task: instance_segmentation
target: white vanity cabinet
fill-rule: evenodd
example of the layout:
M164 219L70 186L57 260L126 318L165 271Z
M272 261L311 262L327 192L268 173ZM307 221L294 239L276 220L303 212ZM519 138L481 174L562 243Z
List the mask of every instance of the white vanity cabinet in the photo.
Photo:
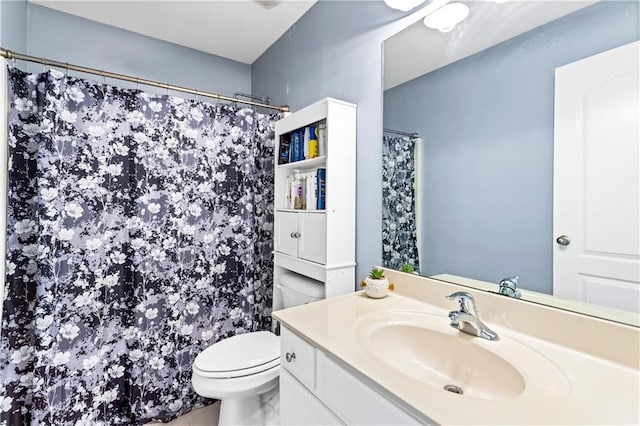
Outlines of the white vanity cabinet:
M282 356L280 380L280 413L282 425L408 425L425 424L425 420L419 420L391 401L390 395L384 395L337 363L320 350L304 340L287 328L283 326L281 337L281 350Z
M275 123L276 145L275 149L274 206L274 284L279 284L282 275L292 271L324 283L324 298L353 292L356 286L355 271L355 239L356 105L331 98L327 98L286 116ZM318 169L324 169L325 176L324 183L325 204L322 210L315 204L307 209L293 209L291 183L298 175L307 178L317 173ZM279 161L282 153L288 151L284 144L293 140L294 134L309 127L320 129L323 137L318 137L319 156L296 161ZM274 292L274 310L282 308L281 292Z

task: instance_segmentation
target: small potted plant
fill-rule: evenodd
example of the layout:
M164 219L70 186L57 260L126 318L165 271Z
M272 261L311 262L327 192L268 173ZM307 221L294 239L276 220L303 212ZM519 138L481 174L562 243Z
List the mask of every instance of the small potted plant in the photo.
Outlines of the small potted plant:
M393 290L393 284L389 284L388 280L384 275L384 270L376 267L373 267L366 279L361 282L361 287L365 288L365 293L368 297L375 298L382 298L386 296L389 290Z
M414 265L407 263L402 263L400 267L400 271L403 272L408 273L417 274L417 272Z

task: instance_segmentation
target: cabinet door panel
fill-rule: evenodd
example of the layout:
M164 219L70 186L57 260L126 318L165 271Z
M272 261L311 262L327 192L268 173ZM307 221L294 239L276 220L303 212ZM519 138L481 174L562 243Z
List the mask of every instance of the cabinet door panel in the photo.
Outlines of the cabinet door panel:
M300 381L304 386L313 391L316 385L316 349L311 345L296 335L284 326L281 331L281 353L283 354L280 367L286 369Z
M326 215L323 213L299 213L299 231L301 235L298 246L298 257L303 259L322 264L326 263Z
M336 413L340 419L351 425L357 426L392 425L397 426L422 424L382 395L349 373L325 356L322 352L318 351L318 369L320 385L319 397L329 409Z
M280 377L280 425L342 425L342 423L319 401L290 374L285 370L281 368Z
M275 216L275 226L276 230L275 241L275 250L279 252L293 256L297 256L298 238L292 237L292 234L298 233L298 214L294 212L278 212Z

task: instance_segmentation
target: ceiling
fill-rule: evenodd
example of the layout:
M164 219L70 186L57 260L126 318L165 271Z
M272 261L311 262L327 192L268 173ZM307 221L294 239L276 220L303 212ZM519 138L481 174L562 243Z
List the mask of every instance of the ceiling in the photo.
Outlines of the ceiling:
M509 1L505 2L487 1L463 1L470 9L469 16L451 32L445 33L430 29L423 25L422 19L384 42L384 89L389 89L412 79L473 54L597 2L595 1Z
M251 64L307 11L317 0L260 0L160 1L100 1L82 0L68 1L46 0L29 0L34 3L50 8L145 35L244 63Z

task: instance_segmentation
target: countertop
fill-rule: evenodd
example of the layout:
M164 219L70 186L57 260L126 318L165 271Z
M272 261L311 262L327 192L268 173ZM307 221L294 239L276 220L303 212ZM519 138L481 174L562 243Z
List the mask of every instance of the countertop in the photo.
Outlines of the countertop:
M360 325L373 315L391 311L426 312L440 318L450 333L461 333L448 327L448 311L433 305L395 293L381 299L369 299L362 291L272 313L281 323L349 369L370 379L382 393L388 392L404 403L411 413L440 424L640 424L640 373L637 369L607 360L491 323L486 324L500 335L501 340L493 342L475 337L477 344L502 355L517 367L519 361L510 347L533 351L536 357L542 357L555 366L562 379L548 384L537 370L521 365L519 370L528 384L518 396L498 400L482 399L453 394L423 383L410 376L391 369L374 356L356 335ZM465 333L460 338L470 338Z

